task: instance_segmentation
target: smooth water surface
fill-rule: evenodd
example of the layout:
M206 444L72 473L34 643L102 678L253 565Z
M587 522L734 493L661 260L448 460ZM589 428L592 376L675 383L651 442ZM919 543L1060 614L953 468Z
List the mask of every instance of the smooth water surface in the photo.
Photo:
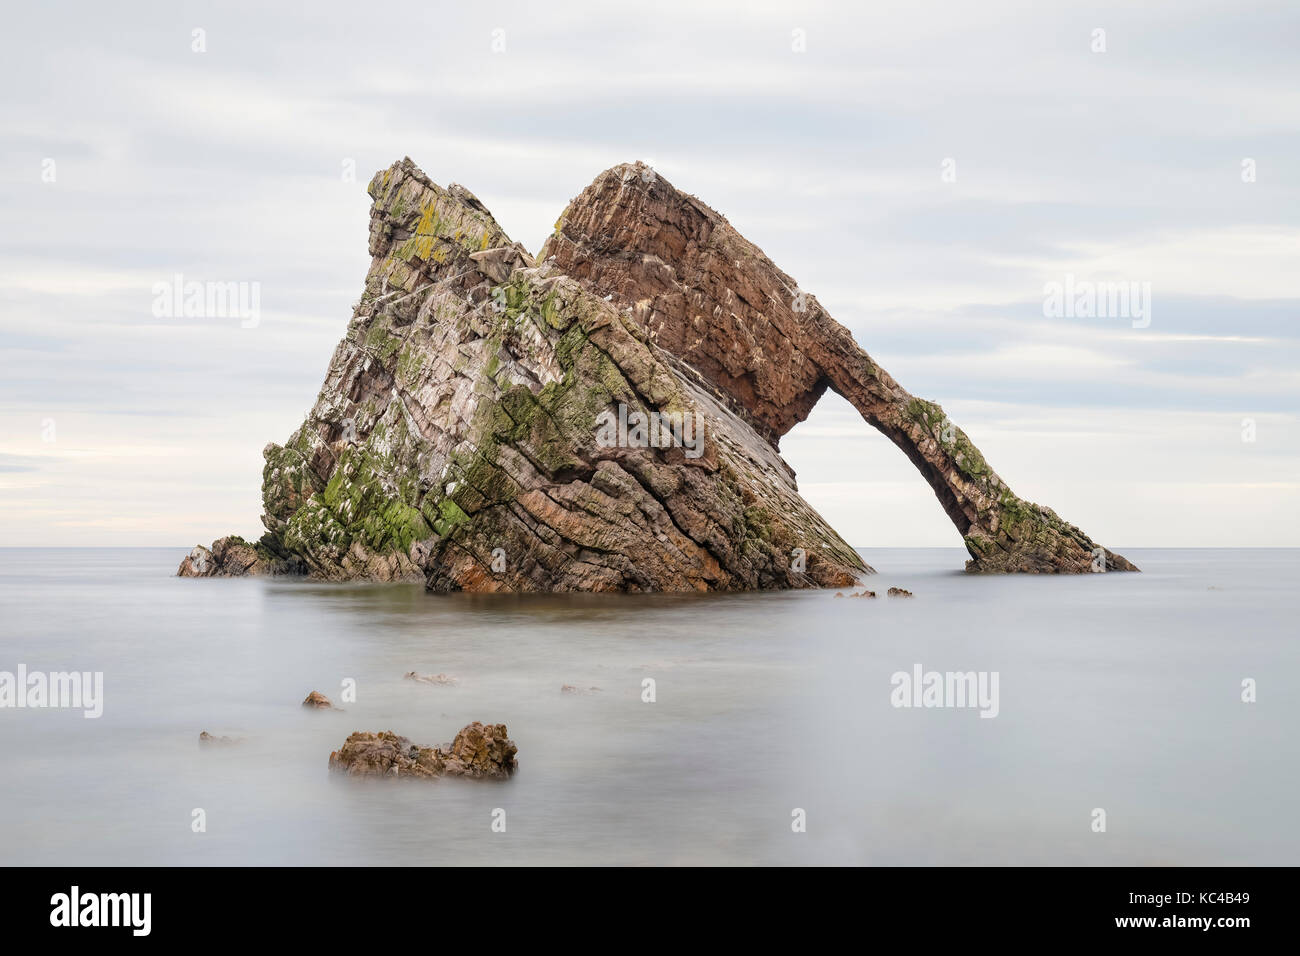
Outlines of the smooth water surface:
M1296 609L1300 550L1123 550L1145 573L1055 577L965 577L960 550L867 550L878 600L835 598L833 591L687 596L438 596L411 585L342 585L283 579L191 580L172 577L185 549L0 550L0 670L103 671L105 711L97 721L72 710L0 709L0 864L1012 864L1295 864L1300 861ZM421 744L443 744L471 720L507 723L521 767L509 782L353 780L328 773L327 757L354 730L394 730ZM974 709L904 709L891 706L891 676L919 664L926 670L998 672L999 715L986 720ZM314 688L345 709L313 713L298 706ZM433 686L402 679L406 671L455 675L456 686ZM234 746L199 746L201 731L244 738ZM884 598L891 584L913 590L913 600ZM806 811L807 833L791 832L794 809ZM1241 701L1245 678L1257 681L1257 702ZM356 680L356 702L341 702L343 680ZM206 811L207 832L192 832L193 809ZM1106 833L1093 832L1094 807L1106 810ZM492 832L495 809L505 810L506 832ZM642 701L644 679L654 679L655 702Z

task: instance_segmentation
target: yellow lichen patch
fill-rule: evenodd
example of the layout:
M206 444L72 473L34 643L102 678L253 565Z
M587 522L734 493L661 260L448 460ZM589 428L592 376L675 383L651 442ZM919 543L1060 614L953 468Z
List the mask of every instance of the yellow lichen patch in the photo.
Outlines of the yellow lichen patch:
M423 236L430 236L435 234L438 220L435 203L430 202L421 205L421 215L418 223L415 229L415 234Z
M418 259L427 261L433 252L436 237L416 235L406 240L396 251L396 257L403 260Z

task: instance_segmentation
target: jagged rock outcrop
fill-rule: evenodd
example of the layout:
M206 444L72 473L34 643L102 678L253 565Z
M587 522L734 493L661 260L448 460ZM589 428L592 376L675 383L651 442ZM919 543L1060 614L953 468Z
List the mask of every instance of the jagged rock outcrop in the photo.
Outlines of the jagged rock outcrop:
M353 776L405 776L421 778L460 776L475 778L506 778L517 770L517 747L509 738L505 724L485 725L476 721L461 729L452 744L442 748L417 746L407 738L388 731L378 733L356 732L350 735L340 749L330 754L329 769Z
M818 304L714 212L639 164L609 169L570 205L537 261L507 237L482 203L462 186L439 187L406 158L373 177L369 249L373 261L346 336L335 351L316 405L288 442L264 448L264 535L257 545L229 538L190 553L178 573L193 576L301 571L327 579L424 579L430 589L493 591L715 590L850 586L871 570L802 498L776 444L829 387L841 393L909 455L935 491L972 553L971 570L1085 571L1104 555L1108 569L1132 569L1050 511L1015 497L939 407L904 392Z
M902 449L931 486L971 553L968 571L1083 572L1094 570L1138 570L1126 559L1103 548L1050 510L1017 497L992 469L964 432L950 422L939 405L913 396L895 382L817 302L709 206L679 191L648 167L637 162L608 169L568 205L538 258L630 311L655 344L683 360L730 399L731 407L776 447L780 437L805 418L828 387L847 399L866 420Z
M302 561L291 555L273 550L264 542L253 544L238 536L228 536L214 541L211 549L197 544L182 561L177 575L188 577L226 577L262 574L302 574L307 570Z
M372 180L371 265L362 297L310 416L285 445L265 448L263 551L294 556L319 578L421 578L438 590L703 590L843 586L871 570L798 494L792 472L773 448L694 371L654 345L631 316L548 267L540 267L504 234L481 203L462 187L440 188L406 159Z

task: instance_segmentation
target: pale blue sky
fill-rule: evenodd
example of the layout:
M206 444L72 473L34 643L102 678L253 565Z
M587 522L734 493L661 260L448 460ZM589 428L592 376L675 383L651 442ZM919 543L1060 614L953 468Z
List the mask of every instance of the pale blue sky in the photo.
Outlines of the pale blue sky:
M410 5L195 3L21 5L7 12L0 53L0 545L191 545L227 533L259 534L261 447L288 437L312 402L368 267L366 182L374 171L408 154L437 181L469 186L514 237L536 251L566 203L604 167L639 158L719 210L821 301L906 388L943 404L1020 495L1045 502L1110 546L1300 545L1300 7L1275 3L1011 3L571 3ZM782 443L806 495L855 546L960 545L930 492L901 454L832 396ZM151 287L178 273L194 280L260 282L262 320L154 318ZM1151 282L1152 320L1044 318L1043 286L1069 273L1081 280ZM192 52L192 30L205 30L206 53ZM1244 158L1256 161L1257 181L1241 181ZM1094 29L1105 29L1106 52L1092 52ZM955 159L956 181L940 177L944 159ZM1254 421L1255 442L1242 441L1243 419Z

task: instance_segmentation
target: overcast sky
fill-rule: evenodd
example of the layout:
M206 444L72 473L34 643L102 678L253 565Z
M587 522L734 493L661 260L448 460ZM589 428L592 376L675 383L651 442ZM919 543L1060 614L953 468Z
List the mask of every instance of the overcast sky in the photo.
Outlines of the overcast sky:
M607 166L640 158L717 209L812 293L905 388L942 404L1019 495L1046 503L1109 546L1300 546L1300 7L1293 3L683 3L552 3L522 4L57 3L9 5L0 47L0 545L193 545L230 532L259 535L261 447L287 438L312 404L368 269L366 184L373 172L408 154L436 181L474 190L513 237L536 251L567 202ZM857 547L959 545L960 538L906 458L832 394L782 442L806 496ZM155 317L153 287L179 273L187 280L259 283L261 319ZM1126 317L1047 317L1043 288L1070 275L1078 282L1150 283L1150 324Z

